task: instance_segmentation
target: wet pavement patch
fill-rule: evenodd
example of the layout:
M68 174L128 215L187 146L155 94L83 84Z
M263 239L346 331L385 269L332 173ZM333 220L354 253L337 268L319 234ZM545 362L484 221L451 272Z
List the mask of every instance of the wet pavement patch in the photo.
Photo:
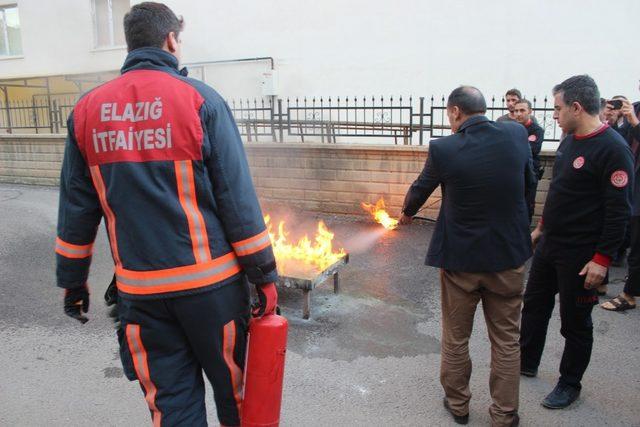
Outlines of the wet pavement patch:
M102 370L103 373L105 378L121 378L125 375L123 373L123 369L118 367L107 367Z

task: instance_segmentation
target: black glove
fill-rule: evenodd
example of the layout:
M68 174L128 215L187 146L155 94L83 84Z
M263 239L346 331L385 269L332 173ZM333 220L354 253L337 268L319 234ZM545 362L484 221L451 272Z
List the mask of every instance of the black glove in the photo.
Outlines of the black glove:
M89 319L81 313L87 313L89 308L89 291L86 284L77 288L65 289L64 302L64 311L66 315L76 319L82 323L86 323Z
M107 312L108 315L114 323L117 329L119 326L118 300L118 293L116 283L116 279L115 274L106 290L104 297L107 307L110 307Z

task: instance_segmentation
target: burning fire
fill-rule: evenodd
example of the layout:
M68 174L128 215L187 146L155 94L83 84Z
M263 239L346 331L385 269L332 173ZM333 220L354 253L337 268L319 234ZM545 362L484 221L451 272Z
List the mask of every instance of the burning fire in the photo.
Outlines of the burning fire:
M279 221L277 232L273 231L270 215L264 217L272 244L276 260L278 264L278 268L281 272L285 271L289 275L295 270L300 270L321 272L333 264L346 255L345 251L341 248L338 252L334 252L332 242L334 235L326 226L323 221L319 221L313 242L305 235L295 244L288 242L287 239L289 234L285 229L285 221Z
M382 225L385 229L392 230L398 227L398 220L390 217L385 208L384 198L383 200L382 196L374 205L363 202L361 204L362 208L373 216L374 220Z

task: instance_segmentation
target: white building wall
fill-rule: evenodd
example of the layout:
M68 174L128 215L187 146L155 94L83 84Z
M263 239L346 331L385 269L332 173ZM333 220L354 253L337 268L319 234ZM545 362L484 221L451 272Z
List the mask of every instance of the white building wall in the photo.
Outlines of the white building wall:
M517 1L495 0L490 2L451 0L318 0L171 0L166 3L185 18L186 26L183 36L184 61L189 62L261 56L274 56L279 74L279 91L282 96L311 95L443 95L459 84L474 84L486 93L500 95L510 87L518 87L526 94L547 95L554 84L573 74L589 73L597 80L604 96L625 94L637 99L640 64L638 54L640 0L564 0ZM126 53L124 49L94 51L90 0L17 0L21 22L24 58L0 60L0 78L99 71L119 68ZM226 97L259 97L262 73L268 69L268 62L252 64L229 64L206 67L207 80Z
M91 14L91 0L0 0L0 4L17 4L20 20L23 54L21 58L13 59L4 59L0 56L0 78L66 74L70 74L117 69L126 54L126 49L94 50L93 24Z

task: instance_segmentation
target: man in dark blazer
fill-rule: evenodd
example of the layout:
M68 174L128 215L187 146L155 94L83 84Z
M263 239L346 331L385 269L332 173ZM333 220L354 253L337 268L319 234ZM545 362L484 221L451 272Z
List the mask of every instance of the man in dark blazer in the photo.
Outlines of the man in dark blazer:
M492 348L490 391L493 401L489 410L494 426L518 425L519 379L519 324L524 276L524 264L532 252L526 197L527 191L534 191L536 180L532 165L532 159L525 128L514 122L492 122L485 116L486 102L481 92L473 87L463 86L454 90L448 98L447 113L453 134L430 142L428 158L425 167L407 193L400 222L407 225L433 191L440 185L443 197L440 211L425 263L441 269L442 317L441 382L445 392L444 405L459 424L467 424L469 411L471 363L468 346L477 304L481 299Z

